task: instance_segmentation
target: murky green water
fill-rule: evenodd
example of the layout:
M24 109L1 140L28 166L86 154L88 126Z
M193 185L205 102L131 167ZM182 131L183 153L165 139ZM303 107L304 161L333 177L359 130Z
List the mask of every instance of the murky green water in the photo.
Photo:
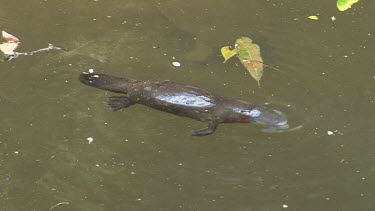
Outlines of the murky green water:
M23 41L19 51L29 51L44 47L49 43L68 48L68 52L53 51L0 63L1 82L0 87L0 210L8 211L87 210L93 211L122 210L130 211L179 210L248 211L299 210L374 210L375 206L374 77L375 28L373 23L375 6L374 1L361 1L346 12L338 12L334 0L304 1L260 1L197 1L136 0L90 1L10 1L0 0L0 28L16 35ZM104 104L109 93L82 85L77 80L79 74L92 68L97 72L138 79L171 80L201 87L231 97L254 102L260 105L268 104L288 114L291 125L300 129L286 133L263 133L261 127L245 124L222 124L213 135L205 137L190 137L191 130L205 127L203 123L153 110L143 106L134 106L121 112L111 112ZM261 90L239 62L233 59L223 65L219 47L232 44L238 36L248 36L261 46L264 62L281 70L265 69ZM315 21L308 19L308 15L318 15L321 20ZM176 60L182 64L176 69L171 63ZM89 145L87 137L91 137L95 140Z

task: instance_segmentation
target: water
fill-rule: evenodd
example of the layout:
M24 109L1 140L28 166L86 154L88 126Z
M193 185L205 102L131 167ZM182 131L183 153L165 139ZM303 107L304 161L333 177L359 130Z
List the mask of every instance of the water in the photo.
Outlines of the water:
M134 1L30 1L0 1L0 28L21 38L20 53L45 47L49 43L66 48L68 52L53 51L22 57L0 64L1 77L0 90L1 113L0 140L0 210L8 211L29 210L99 210L231 210L235 211L260 210L375 210L374 173L375 148L374 107L374 16L375 2L362 0L346 12L338 12L334 1L219 1ZM192 137L190 131L206 127L203 123L153 110L143 106L133 106L121 112L112 112L103 104L112 94L82 85L77 79L80 73L92 69L97 72L144 80L171 80L204 88L226 96L249 101L270 107L287 114L292 131L277 133L262 132L262 126L246 124L222 124L212 136ZM260 89L239 62L233 59L224 64L219 50L221 46L233 44L238 36L247 36L260 45L264 62L280 70L266 68ZM319 15L319 21L308 20L308 15ZM175 61L181 63L180 67L172 66ZM94 138L89 145L88 137Z

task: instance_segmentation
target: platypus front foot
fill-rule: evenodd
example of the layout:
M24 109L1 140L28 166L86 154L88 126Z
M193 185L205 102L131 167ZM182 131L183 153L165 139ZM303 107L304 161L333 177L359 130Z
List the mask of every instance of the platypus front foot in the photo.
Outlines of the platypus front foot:
M216 129L218 125L217 123L209 123L207 128L199 130L196 130L192 132L192 135L195 136L204 136L212 134Z

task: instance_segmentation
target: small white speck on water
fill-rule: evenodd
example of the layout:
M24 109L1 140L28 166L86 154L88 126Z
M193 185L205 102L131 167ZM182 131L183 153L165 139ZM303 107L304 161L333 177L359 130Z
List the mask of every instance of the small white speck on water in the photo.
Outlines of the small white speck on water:
M180 67L181 65L179 62L175 61L171 63L173 64L172 65L176 67Z
M95 164L96 168L97 167L101 166L99 164Z
M139 201L143 200L140 198L135 199L138 201Z
M288 208L288 205L285 204L281 206L284 208Z
M334 133L331 131L327 131L328 136L329 135L333 135Z
M333 15L331 18L332 21L335 21L336 19Z
M72 64L67 64L70 66L72 66Z
M95 71L93 69L89 69L89 73L93 73Z
M96 21L96 18L91 19L94 21Z
M109 16L108 14L107 18L111 18L113 16Z
M87 140L90 145L94 140L92 137L88 137Z
M178 163L179 167L180 166L184 165L182 163Z
M109 123L106 122L103 124L107 125Z
M99 75L93 75L93 77L98 78L99 78Z
M136 173L132 171L132 172L129 173L132 175L134 175Z
M19 152L17 151L15 151L14 154L19 154Z

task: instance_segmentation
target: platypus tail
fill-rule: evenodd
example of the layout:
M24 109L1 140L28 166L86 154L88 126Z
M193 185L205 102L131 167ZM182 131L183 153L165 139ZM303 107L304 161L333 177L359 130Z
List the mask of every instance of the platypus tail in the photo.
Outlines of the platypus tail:
M126 94L130 86L136 81L134 80L112 76L104 74L95 74L93 73L87 74L84 73L80 75L79 79L83 84L97 88L117 93L121 93Z

